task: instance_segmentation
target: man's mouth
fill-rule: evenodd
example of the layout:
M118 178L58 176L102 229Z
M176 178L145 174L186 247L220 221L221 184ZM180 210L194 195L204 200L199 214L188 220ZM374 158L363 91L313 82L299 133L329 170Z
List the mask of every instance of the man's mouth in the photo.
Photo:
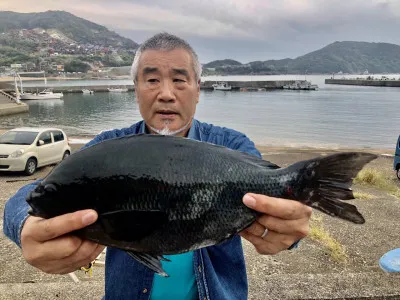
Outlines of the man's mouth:
M166 117L170 117L178 114L177 112L170 110L160 110L156 112L158 113L156 114L159 114Z

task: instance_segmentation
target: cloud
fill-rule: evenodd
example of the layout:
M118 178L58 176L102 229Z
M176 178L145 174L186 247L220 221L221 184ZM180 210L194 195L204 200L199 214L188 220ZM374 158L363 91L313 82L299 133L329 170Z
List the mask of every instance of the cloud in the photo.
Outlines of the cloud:
M397 32L400 25L400 0L353 0L349 1L337 0L256 0L249 1L237 0L140 0L136 1L120 0L89 0L85 1L77 0L62 1L42 0L35 2L35 11L56 10L66 10L78 16L106 26L139 42L157 32L166 31L185 37L205 51L210 59L227 58L227 53L240 60L249 60L291 57L295 57L316 49L337 40L358 40L395 43L400 44L400 36ZM19 0L0 4L0 10L10 10L24 12L31 11L31 0ZM212 46L216 51L207 50Z

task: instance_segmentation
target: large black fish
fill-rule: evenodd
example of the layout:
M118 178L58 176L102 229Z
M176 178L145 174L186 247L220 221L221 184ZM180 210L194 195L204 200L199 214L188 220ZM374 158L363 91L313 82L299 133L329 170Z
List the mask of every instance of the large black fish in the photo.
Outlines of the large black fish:
M356 223L365 223L364 219L355 206L341 201L354 198L350 188L353 178L364 165L377 157L368 153L340 153L296 163L286 168L282 168L256 157L220 146L178 137L154 135L135 135L108 140L75 153L58 165L36 188L27 198L31 215L47 218L79 210L91 208L98 212L99 217L96 223L75 233L82 237L101 244L126 250L130 255L161 275L166 276L159 261L163 254L177 254L216 244L230 238L253 223L260 214L246 207L241 201L245 193L250 192L297 200L326 213Z

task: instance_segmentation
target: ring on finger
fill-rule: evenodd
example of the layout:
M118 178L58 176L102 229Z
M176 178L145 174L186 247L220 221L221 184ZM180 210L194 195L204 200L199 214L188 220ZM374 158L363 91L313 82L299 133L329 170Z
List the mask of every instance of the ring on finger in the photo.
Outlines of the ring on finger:
M262 239L267 235L269 231L268 228L265 228L265 229L262 235L261 236Z

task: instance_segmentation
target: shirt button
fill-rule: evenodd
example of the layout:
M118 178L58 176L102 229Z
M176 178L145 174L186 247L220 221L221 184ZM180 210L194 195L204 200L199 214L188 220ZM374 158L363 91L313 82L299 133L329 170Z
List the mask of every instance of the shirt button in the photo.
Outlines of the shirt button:
M145 294L146 292L147 294L147 290L148 291L145 287L142 292Z
M199 265L198 268L199 273L201 273L202 269L201 271L201 265Z

